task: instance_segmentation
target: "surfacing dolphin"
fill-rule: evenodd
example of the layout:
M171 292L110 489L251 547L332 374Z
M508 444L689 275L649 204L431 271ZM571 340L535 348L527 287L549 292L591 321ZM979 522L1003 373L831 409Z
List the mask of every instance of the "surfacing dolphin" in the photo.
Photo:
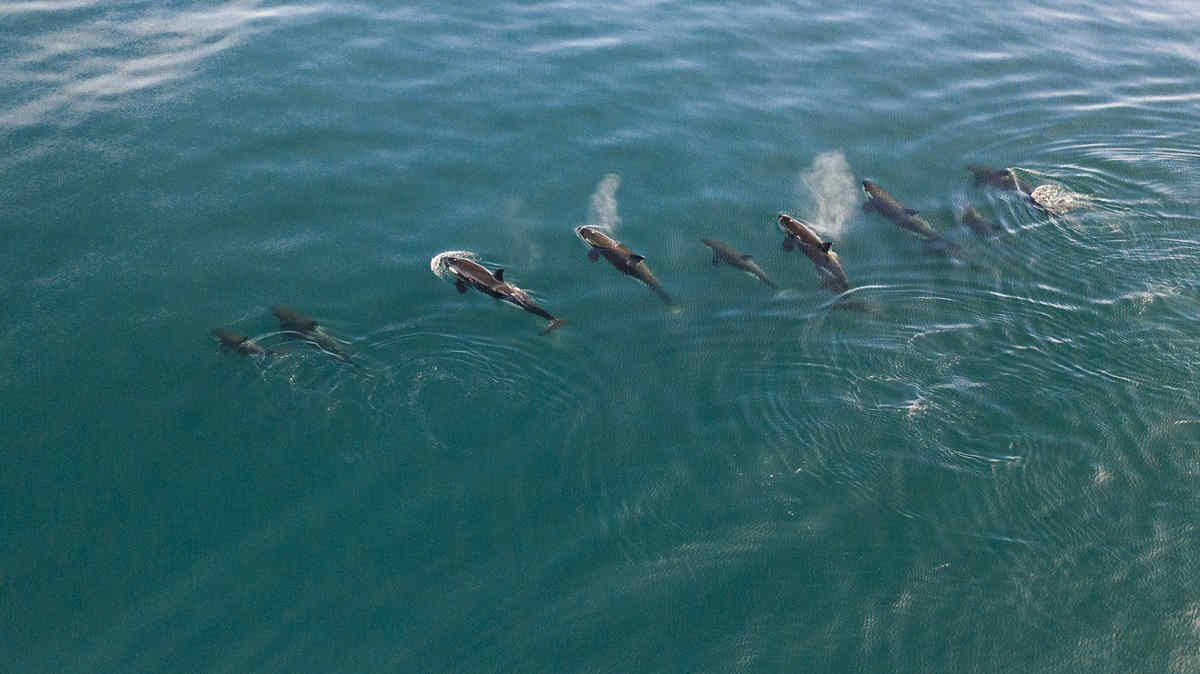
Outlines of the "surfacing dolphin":
M961 247L942 236L926 221L919 216L919 212L905 206L890 194L869 180L864 180L862 184L864 193L869 197L862 209L868 213L875 212L892 221L900 227L916 233L922 237L931 251L961 259L966 259L966 253Z
M270 308L279 321L281 330L294 333L301 338L311 342L323 350L348 363L350 358L343 344L336 338L324 331L316 320L285 305L274 305Z
M701 241L713 250L712 265L716 268L722 261L734 268L744 272L760 280L773 290L777 290L778 286L770 279L750 255L744 254L725 243L714 239L702 238Z
M234 350L243 355L270 355L274 353L273 351L263 348L250 338L235 331L224 328L217 328L212 330L212 334L220 341L222 349Z
M848 278L836 252L831 250L832 242L824 241L805 223L787 214L780 213L777 220L780 229L785 235L783 249L789 252L798 246L813 263L822 279L821 285L837 293L843 293L850 288Z
M1014 170L1010 168L997 169L984 166L972 165L967 168L973 175L975 186L988 185L1007 190L1018 191L1026 195L1032 194L1033 189L1031 185L1017 176Z
M443 267L453 275L456 289L461 293L465 293L471 287L494 298L507 302L521 309L550 321L548 325L540 334L544 335L556 329L565 323L564 319L557 318L541 307L523 290L516 286L503 280L504 269L499 268L492 272L476 262L464 257L449 256L442 259Z
M643 256L633 253L630 249L595 227L582 225L575 228L576 233L590 248L588 255L589 260L595 262L602 256L621 272L642 282L646 285L668 305L674 305L673 300L654 276L646 264Z

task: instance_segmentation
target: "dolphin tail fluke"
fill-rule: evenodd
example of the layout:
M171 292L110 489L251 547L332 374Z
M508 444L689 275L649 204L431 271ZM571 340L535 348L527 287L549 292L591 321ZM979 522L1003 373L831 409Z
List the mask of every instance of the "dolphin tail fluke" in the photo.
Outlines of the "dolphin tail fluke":
M551 320L549 324L538 334L542 335L546 335L553 331L557 329L566 323L566 319L556 318Z

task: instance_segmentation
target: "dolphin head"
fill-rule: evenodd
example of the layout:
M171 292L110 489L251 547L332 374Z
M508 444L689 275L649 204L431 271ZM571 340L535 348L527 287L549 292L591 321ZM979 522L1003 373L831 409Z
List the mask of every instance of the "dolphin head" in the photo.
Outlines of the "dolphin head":
M619 244L609 236L595 227L584 225L576 227L575 232L580 239L590 246L600 248L614 248Z
M596 231L591 227L584 225L580 225L575 228L575 232L579 238L590 245L596 238Z
M795 236L803 225L800 221L785 213L779 213L777 217L778 228L784 233Z
M870 198L874 198L879 192L879 186L868 180L864 180L862 183L863 192Z

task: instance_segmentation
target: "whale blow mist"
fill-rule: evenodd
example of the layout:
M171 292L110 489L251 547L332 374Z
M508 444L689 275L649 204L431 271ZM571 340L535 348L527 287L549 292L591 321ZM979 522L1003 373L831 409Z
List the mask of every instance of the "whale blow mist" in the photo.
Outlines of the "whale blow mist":
M808 194L811 202L807 213L808 219L819 232L830 238L837 238L855 212L858 202L859 191L852 172L843 152L838 149L819 154L815 157L811 166L800 174L800 183Z
M620 224L621 220L617 213L617 202L615 194L622 181L617 174L611 173L604 176L597 186L590 198L587 222L588 225L605 230L611 234L615 234Z

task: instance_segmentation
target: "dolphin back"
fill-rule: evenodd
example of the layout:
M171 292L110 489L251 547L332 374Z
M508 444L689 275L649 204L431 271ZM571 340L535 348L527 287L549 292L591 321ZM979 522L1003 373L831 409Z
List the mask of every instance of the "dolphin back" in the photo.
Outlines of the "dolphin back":
M311 330L317 327L318 323L316 320L289 307L284 305L274 305L271 309L280 322L283 327L300 330Z

